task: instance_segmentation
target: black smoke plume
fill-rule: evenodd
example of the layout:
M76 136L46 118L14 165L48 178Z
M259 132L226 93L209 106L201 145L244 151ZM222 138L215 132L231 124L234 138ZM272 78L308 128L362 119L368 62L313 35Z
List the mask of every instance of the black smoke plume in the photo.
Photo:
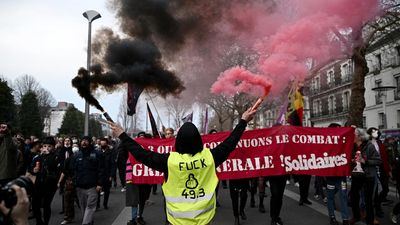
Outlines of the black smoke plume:
M96 44L96 51L101 52L104 48L103 64L97 64L92 67L90 73L82 68L78 71L78 76L72 80L72 85L78 89L78 93L92 105L101 110L102 109L97 100L93 97L92 92L99 87L102 87L108 91L112 91L116 87L121 84L128 83L133 83L138 87L155 92L164 97L170 94L176 96L180 94L184 89L182 82L174 73L164 68L161 59L161 54L157 48L151 43L137 39L122 39L115 37L109 39L106 46L99 43ZM109 33L105 35L113 35L108 31L104 31ZM105 68L109 71L104 72Z
M80 68L76 77L72 79L72 86L76 88L78 92L79 95L83 98L91 105L95 106L98 110L103 111L104 111L104 109L94 97L91 92L90 83L90 78L89 74L87 70L83 68Z
M186 76L192 77L190 85L191 94L197 94L205 91L208 93L209 86L221 70L221 66L217 65L219 56L211 55L219 47L228 40L217 28L224 11L240 1L244 4L248 1L238 0L208 0L198 1L176 0L109 0L110 6L114 10L125 38L114 34L111 29L104 29L96 33L92 47L92 55L95 67L90 68L90 73L81 69L79 74L88 74L81 77L77 76L73 81L73 86L77 88L80 95L86 99L89 103L99 108L99 104L90 92L99 87L111 92L123 83L133 83L138 86L157 93L163 97L169 95L178 96L185 88L182 81L171 69L164 65L166 61L180 67L179 72L182 78ZM191 68L186 66L186 61L202 58L205 62ZM182 57L183 48L187 54ZM258 1L272 1L270 0L254 0Z

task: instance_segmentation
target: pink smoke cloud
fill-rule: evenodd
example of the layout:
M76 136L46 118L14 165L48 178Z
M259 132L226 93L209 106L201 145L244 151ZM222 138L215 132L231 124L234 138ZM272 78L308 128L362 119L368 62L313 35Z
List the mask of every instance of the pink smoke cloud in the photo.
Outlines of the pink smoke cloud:
M211 90L214 93L223 93L234 96L238 92L243 92L251 94L255 96L266 96L269 92L271 85L270 81L265 78L265 77L252 73L245 69L241 67L234 67L224 72L218 79L223 79L223 82L219 82L219 80L212 85Z
M279 1L273 6L245 3L235 5L226 11L224 21L220 23L222 31L236 35L239 42L244 45L251 45L260 57L256 66L259 76L272 84L272 93L279 93L291 80L304 81L310 69L307 63L312 61L314 66L319 66L334 60L350 56L355 43L354 34L360 31L365 23L375 17L379 12L379 0L331 0L327 1L315 0L289 0L287 1ZM222 92L229 94L237 92L244 92L253 94L251 86L253 82L247 82L254 74L242 68L235 67L222 73L211 89L212 93ZM275 8L270 14L259 13L269 7ZM238 80L242 80L245 87L236 84Z

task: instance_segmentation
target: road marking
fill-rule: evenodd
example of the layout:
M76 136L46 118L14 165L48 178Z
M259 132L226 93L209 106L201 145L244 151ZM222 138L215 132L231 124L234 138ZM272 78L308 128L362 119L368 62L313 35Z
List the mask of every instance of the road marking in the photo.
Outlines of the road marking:
M117 217L112 224L113 225L117 225L126 224L130 219L131 212L129 211L131 211L131 207L125 207L120 213Z

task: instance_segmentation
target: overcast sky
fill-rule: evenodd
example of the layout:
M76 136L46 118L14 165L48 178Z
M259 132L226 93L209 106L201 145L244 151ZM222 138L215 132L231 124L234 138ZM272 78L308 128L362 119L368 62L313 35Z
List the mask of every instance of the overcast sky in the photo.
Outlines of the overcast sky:
M107 0L71 0L65 1L43 0L0 0L0 51L1 55L0 66L0 75L12 81L17 77L26 74L33 76L40 84L52 94L57 101L64 101L72 103L80 110L84 112L84 100L78 95L76 90L71 85L71 79L76 75L79 67L86 67L88 24L87 19L83 17L82 13L88 10L96 10L103 16L92 23L92 38L97 30L103 26L110 27L115 31L119 28L112 12L107 9ZM111 94L102 93L98 100L116 121L122 93ZM91 112L98 112L95 108L91 108Z

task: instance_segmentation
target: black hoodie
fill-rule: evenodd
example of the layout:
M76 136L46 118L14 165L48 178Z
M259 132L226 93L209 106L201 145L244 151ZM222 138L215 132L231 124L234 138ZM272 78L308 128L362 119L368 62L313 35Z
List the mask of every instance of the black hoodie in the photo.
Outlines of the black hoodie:
M138 143L129 137L126 133L122 133L119 137L121 141L119 148L123 151L128 151L140 162L149 167L164 173L164 176L167 177L168 167L167 165L169 154L161 154L156 152L144 150ZM191 123L185 123L179 130L176 138L175 147L176 152L184 154L191 154L193 155L203 150L203 145L201 137L196 127ZM247 123L246 121L241 119L238 124L228 137L223 142L213 149L211 150L214 160L216 168L217 167L224 162L235 148L239 140L246 127Z
M197 129L195 125L189 122L185 122L182 126L178 131L175 143L175 148L176 152L184 154L189 154L194 155L199 152L203 150L203 143L200 134Z

